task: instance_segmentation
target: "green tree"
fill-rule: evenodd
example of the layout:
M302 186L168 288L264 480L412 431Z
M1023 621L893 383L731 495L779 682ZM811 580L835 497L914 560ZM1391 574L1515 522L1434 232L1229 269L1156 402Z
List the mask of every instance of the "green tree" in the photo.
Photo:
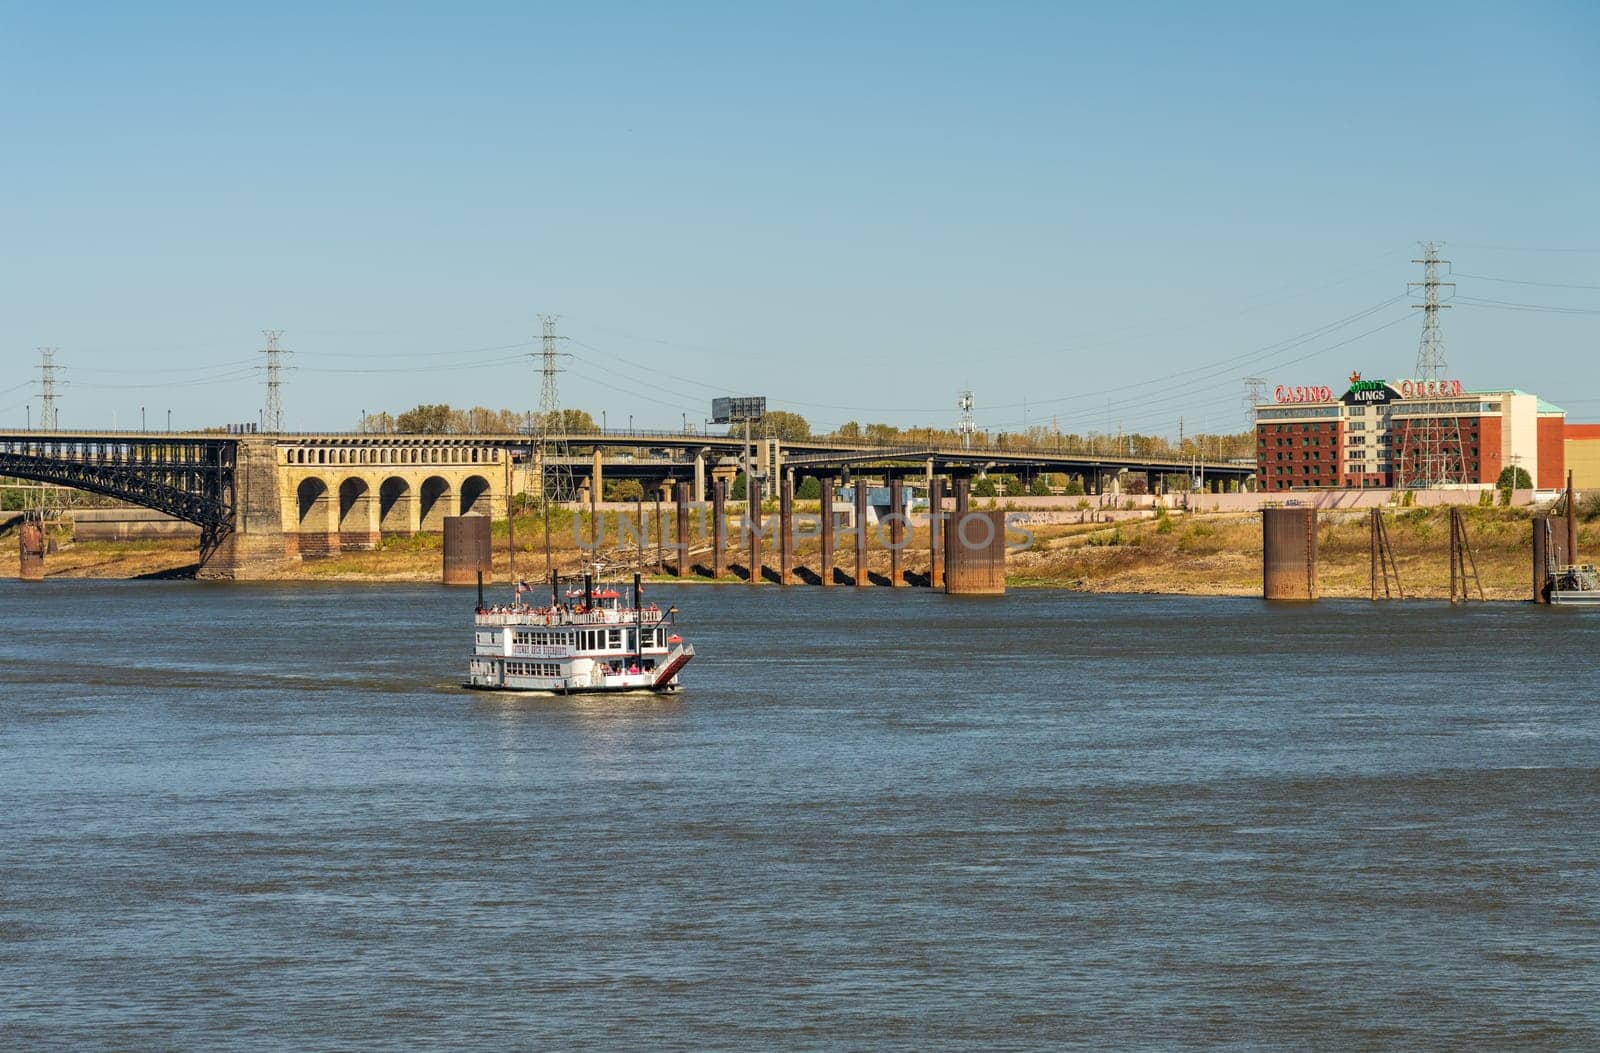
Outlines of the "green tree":
M746 481L744 472L740 472L735 477L729 491L729 500L741 501L745 499L746 495Z
M995 480L990 477L986 476L974 480L970 489L970 495L978 497L997 497L997 490Z
M643 486L638 480L630 479L624 479L607 482L604 487L605 499L609 501L626 502L636 501L643 496Z
M808 440L811 436L811 428L805 418L798 414L786 411L768 411L761 423L762 434L787 442Z
M1064 489L1064 494L1071 496L1082 496L1085 492L1083 484L1075 477L1069 480Z
M400 414L395 420L396 431L405 434L452 434L460 432L460 415L447 404L422 404Z
M1050 487L1049 482L1044 474L1034 475L1029 491L1032 496L1050 496Z
M805 477L795 493L796 498L807 500L819 500L821 496L821 483L816 477Z
M1519 466L1508 466L1501 471L1496 486L1501 489L1530 489L1534 486L1532 479L1527 470Z

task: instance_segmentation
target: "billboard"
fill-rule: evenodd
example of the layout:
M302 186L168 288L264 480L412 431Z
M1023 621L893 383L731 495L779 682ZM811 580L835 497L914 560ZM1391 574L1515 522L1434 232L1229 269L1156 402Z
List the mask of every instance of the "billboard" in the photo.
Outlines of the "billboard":
M736 396L716 398L712 403L712 423L723 424L748 420L757 422L765 415L766 401L765 396Z

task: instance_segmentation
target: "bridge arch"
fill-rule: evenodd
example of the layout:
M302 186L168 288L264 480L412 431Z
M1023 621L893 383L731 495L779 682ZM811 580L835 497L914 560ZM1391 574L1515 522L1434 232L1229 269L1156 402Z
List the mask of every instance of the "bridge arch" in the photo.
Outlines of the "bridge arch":
M302 480L296 490L298 549L300 556L313 558L335 554L339 552L338 513L335 495L326 480L313 476Z
M416 533L418 526L416 501L410 482L401 477L392 476L383 480L379 488L378 505L379 528L382 533L409 536Z
M458 515L492 515L492 487L487 479L479 475L472 475L463 480L460 490Z
M378 504L369 481L363 477L353 476L342 481L339 488L339 518L338 527L341 549L371 549L377 546L379 539L379 525Z
M451 500L452 493L449 481L439 476L429 476L420 483L418 499L418 510L419 530L426 532L442 532L444 528L444 518L451 514Z

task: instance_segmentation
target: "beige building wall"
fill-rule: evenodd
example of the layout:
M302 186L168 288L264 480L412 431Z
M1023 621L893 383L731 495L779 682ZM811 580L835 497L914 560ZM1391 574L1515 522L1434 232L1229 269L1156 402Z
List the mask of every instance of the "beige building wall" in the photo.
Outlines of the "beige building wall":
M1532 480L1538 480L1538 399L1536 395L1505 393L1496 397L1503 403L1502 452L1502 465L1523 468Z
M1593 437L1567 438L1564 443L1566 465L1572 471L1574 487L1581 491L1600 489L1600 436Z

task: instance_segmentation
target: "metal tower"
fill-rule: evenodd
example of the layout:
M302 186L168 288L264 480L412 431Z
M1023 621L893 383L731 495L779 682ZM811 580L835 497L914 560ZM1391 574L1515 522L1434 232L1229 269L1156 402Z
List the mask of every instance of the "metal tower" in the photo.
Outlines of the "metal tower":
M281 356L286 353L278 346L283 330L263 330L267 345L262 351L266 356L266 399L263 411L262 430L271 433L281 433L283 429L283 413L281 397Z
M50 431L58 430L59 426L57 400L58 400L55 355L59 348L55 347L40 347L40 387L41 409L39 426L41 430Z
M1466 481L1458 416L1440 416L1441 405L1424 402L1423 416L1410 418L1406 429L1396 473L1397 486L1413 488L1456 485ZM1424 256L1411 262L1423 264L1425 278L1420 282L1408 283L1408 290L1414 295L1420 290L1423 302L1412 306L1422 309L1424 322L1415 369L1415 378L1424 382L1444 380L1448 369L1438 313L1450 305L1440 302L1440 289L1454 289L1456 283L1440 281L1438 268L1451 262L1439 257L1440 242L1421 242Z
M577 498L571 468L567 460L567 447L561 437L565 430L560 404L557 376L562 370L558 365L559 358L571 355L557 351L559 338L554 331L558 316L541 314L542 330L542 347L540 355L542 370L542 383L538 424L539 460L541 471L541 499L544 503L573 501Z
M1265 398L1266 379L1252 376L1243 379L1246 390L1243 400L1245 419L1245 431L1251 433L1250 444L1254 450L1256 442L1255 434L1256 428L1256 408Z
M972 435L976 429L972 412L975 404L973 394L970 390L962 393L958 401L958 407L962 414L957 426L957 431L962 437L964 448L970 449Z

